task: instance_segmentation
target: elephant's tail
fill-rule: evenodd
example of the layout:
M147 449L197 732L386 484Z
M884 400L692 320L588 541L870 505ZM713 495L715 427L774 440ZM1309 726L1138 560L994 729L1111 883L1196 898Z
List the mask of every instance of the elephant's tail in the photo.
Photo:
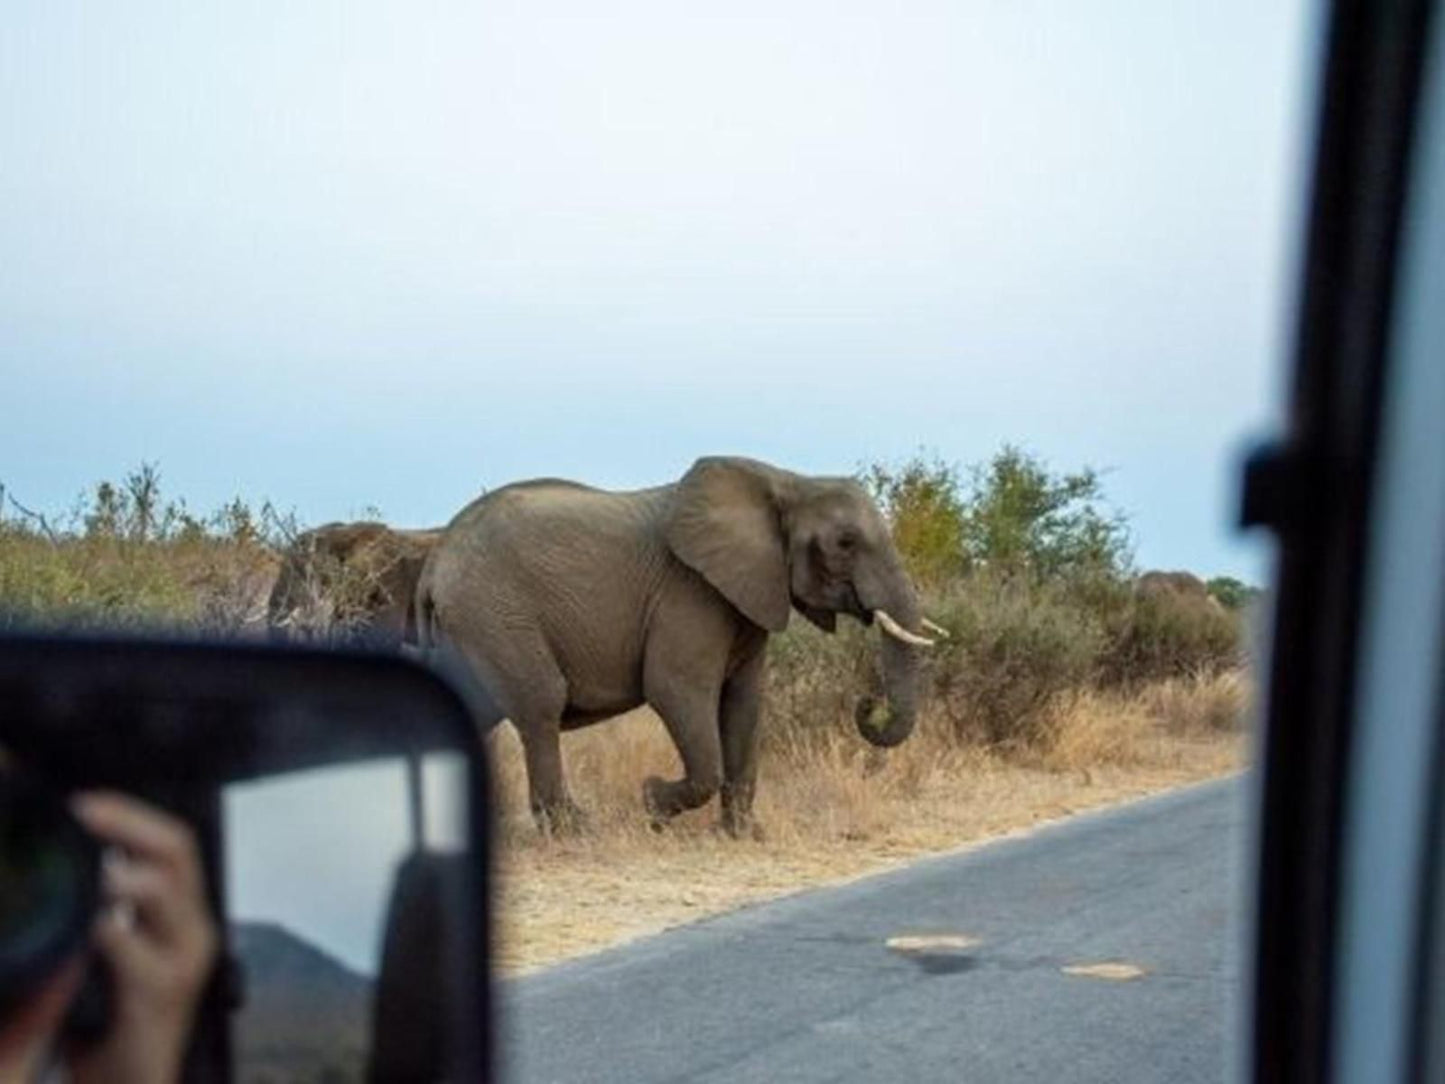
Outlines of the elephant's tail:
M446 641L441 631L437 608L429 583L424 577L417 590L409 620L414 623L416 657L449 677L465 696L480 734L486 734L506 717L495 698L481 683L474 671Z
M405 636L407 641L416 644L420 655L424 658L429 658L439 641L436 619L436 606L428 583L424 579L414 596L407 611Z

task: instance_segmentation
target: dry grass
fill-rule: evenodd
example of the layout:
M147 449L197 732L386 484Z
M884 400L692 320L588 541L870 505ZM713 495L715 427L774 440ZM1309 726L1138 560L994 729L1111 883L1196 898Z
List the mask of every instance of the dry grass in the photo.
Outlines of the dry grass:
M1213 745L1218 737L1237 734L1252 700L1249 680L1241 670L1217 674L1202 673L1150 683L1135 691L1084 690L1071 697L1054 725L1051 744L1038 754L1043 766L1055 769L1088 771L1099 766L1146 767L1178 760L1192 744Z
M742 905L869 873L927 854L1029 828L1042 821L1236 770L1245 755L1240 723L1248 705L1248 683L1239 673L1165 681L1132 693L1084 692L1059 702L1047 745L1006 756L956 742L947 719L925 717L912 740L883 757L843 730L793 732L769 742L761 767L757 812L768 833L764 842L734 841L715 833L716 805L681 817L662 834L651 832L641 809L640 784L646 774L678 775L677 757L659 721L646 711L563 737L571 790L590 815L588 831L572 839L545 839L534 830L527 812L519 741L508 726L492 737L492 751L501 811L499 965L508 972L531 968Z

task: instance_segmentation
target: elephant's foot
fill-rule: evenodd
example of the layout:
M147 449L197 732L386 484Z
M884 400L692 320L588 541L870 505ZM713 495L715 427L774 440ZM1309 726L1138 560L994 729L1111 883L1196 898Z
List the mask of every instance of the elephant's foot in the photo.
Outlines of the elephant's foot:
M644 780L642 788L643 805L649 819L649 827L655 832L662 832L674 813L667 804L670 783L656 776L649 776Z
M705 783L688 777L678 781L668 781L651 775L643 783L643 804L651 818L654 829L658 830L679 813L704 806L716 793L718 788L716 783Z
M717 827L734 839L750 839L761 842L767 834L753 816L755 785L751 779L745 778L725 782L721 792L721 813Z
M561 801L533 807L533 817L540 831L546 836L567 836L580 834L588 827L588 818L585 812L569 798Z
M763 826L750 815L729 815L726 811L716 825L718 831L724 833L734 840L751 840L755 842L765 842L767 834Z

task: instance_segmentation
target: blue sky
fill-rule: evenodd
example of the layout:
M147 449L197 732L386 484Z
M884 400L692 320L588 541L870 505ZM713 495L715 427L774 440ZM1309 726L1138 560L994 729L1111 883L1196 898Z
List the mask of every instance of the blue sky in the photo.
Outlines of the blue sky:
M19 0L0 25L0 358L7 418L0 436L0 480L29 505L61 510L95 481L155 460L169 492L205 509L235 495L270 499L314 522L377 509L402 524L442 523L481 487L546 474L624 488L671 480L700 454L745 453L818 474L929 451L966 464L1016 441L1061 467L1100 466L1112 499L1133 520L1140 564L1260 575L1262 549L1230 531L1239 449L1271 427L1279 409L1312 99L1316 15L1305 0L1180 4L1094 0L922 1L901 5L743 0L710 8L661 2L577 3L80 3Z

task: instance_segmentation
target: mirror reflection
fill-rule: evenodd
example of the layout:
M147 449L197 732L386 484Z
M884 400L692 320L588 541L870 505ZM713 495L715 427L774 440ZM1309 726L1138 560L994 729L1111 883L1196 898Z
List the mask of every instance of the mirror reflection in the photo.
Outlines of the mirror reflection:
M233 1032L236 1080L247 1082L366 1080L369 1060L385 1056L387 1003L413 1018L405 1028L413 1057L425 1055L427 1024L439 1025L445 996L437 971L414 966L409 977L397 961L416 961L439 949L435 937L447 927L446 870L463 854L466 838L466 763L462 756L437 754L414 761L399 757L281 775L226 787L223 800L226 865L224 875L232 951L242 969L243 1002Z

